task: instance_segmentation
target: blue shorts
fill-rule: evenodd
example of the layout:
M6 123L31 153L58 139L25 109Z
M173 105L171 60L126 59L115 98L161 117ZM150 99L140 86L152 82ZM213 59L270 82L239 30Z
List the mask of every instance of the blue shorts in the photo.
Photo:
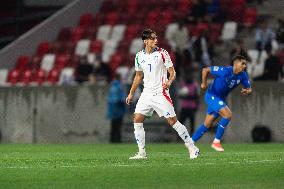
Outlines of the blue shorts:
M207 114L212 115L212 113L215 118L217 118L219 115L219 110L228 105L226 104L225 100L208 93L209 92L206 92L205 97L205 101L208 107L207 112Z

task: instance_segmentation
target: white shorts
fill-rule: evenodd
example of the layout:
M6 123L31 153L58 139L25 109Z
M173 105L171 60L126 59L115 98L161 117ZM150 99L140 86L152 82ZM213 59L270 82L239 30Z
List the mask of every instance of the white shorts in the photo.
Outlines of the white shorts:
M172 101L171 99L168 91L164 91L166 92L160 93L151 94L143 92L142 93L136 105L135 112L136 113L142 114L148 117L148 116L152 116L154 110L155 111L156 111L159 116L160 117L164 116L163 117L167 118L176 116Z

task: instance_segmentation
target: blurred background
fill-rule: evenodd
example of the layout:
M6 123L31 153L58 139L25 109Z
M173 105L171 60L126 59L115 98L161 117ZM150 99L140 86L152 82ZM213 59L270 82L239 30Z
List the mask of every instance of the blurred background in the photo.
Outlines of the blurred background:
M123 103L131 85L135 73L134 66L134 58L136 53L144 47L140 35L144 28L151 28L157 32L160 47L169 51L177 73L177 78L171 89L171 95L179 120L185 124L191 132L202 123L206 113L206 107L203 101L203 93L200 89L200 74L203 67L214 65L227 66L231 64L230 59L239 53L248 59L247 71L252 81L253 94L248 97L241 97L239 87L228 97L227 102L233 113L233 120L227 130L223 141L233 143L262 142L284 142L284 85L283 81L284 51L284 0L82 0L1 0L0 19L0 143L81 143L134 142L132 119L135 103L128 107ZM148 142L179 142L178 138L164 120L155 115L145 122L146 137ZM215 132L213 127L210 133L202 138L200 142L208 142L212 140ZM136 102L142 90L142 85L134 96Z

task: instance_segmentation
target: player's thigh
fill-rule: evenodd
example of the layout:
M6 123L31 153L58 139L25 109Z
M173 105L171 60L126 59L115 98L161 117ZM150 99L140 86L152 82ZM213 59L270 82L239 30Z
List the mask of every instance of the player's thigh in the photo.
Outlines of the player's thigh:
M226 106L224 107L219 110L219 114L223 117L229 119L231 119L232 115L232 113L228 106Z
M142 116L140 115L144 115L144 117L151 117L153 113L154 110L153 109L151 106L151 102L150 99L142 95L141 96L138 101L136 105L136 106L134 114L134 123L136 119L136 114L138 117L138 118Z
M205 101L208 107L207 114L215 114L216 117L217 115L222 108L227 107L226 102L222 99L221 99L218 97L208 94L206 94Z
M219 117L215 115L217 114L207 114L205 118L204 125L208 128L210 128L211 127L213 122Z
M161 117L170 118L176 117L176 114L172 103L168 101L165 97L161 95L162 96L157 96L153 97L151 104L151 107L156 111L160 118Z

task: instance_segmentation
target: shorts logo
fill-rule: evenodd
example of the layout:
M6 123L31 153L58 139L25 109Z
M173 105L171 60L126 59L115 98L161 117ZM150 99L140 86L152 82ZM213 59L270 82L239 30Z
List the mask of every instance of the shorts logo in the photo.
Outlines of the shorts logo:
M241 83L240 82L240 80L237 80L237 84Z
M170 115L170 113L168 112L166 112L166 116Z
M212 100L216 99L213 97L212 97L211 96Z
M217 102L220 104L218 105L223 105L225 103L222 101Z
M218 66L214 66L213 69L213 71L218 71L219 69L219 67Z

